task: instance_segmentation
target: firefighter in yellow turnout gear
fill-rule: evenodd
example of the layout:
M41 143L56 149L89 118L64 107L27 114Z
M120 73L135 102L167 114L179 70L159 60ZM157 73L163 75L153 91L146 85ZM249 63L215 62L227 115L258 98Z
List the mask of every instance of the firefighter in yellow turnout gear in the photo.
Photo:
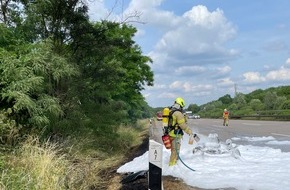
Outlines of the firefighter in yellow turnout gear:
M173 106L172 105L171 111L175 110L172 115L172 124L173 128L169 129L169 130L168 134L170 139L171 145L171 153L170 157L169 166L174 166L176 163L178 159L178 154L180 150L180 142L183 135L184 134L183 131L188 134L191 135L192 135L192 130L188 127L184 116L182 112L183 107L184 109L185 104L183 99L179 97L179 98L176 99Z
M223 123L223 126L228 126L229 124L229 113L227 109L224 109L223 116L223 121L224 119Z

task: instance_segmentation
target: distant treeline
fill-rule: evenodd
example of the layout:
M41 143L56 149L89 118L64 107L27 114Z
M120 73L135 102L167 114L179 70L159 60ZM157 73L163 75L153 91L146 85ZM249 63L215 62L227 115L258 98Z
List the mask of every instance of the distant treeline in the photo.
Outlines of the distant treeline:
M254 91L248 94L238 93L233 98L228 94L225 95L216 100L199 106L195 104L190 104L187 109L201 115L201 117L212 118L221 118L224 109L226 108L230 113L230 118L255 119L271 119L284 120L290 120L290 86L281 86L277 87L272 87L264 90L260 89Z

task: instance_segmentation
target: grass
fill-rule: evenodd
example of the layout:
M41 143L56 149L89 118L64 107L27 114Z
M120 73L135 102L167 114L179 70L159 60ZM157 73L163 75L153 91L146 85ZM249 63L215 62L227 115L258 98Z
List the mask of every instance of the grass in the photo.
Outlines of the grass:
M41 142L38 137L30 137L18 148L11 152L1 155L0 160L0 170L1 174L0 181L0 190L57 190L70 189L75 190L98 189L105 189L110 182L108 176L111 175L111 169L119 165L126 157L128 153L132 148L137 146L142 143L142 139L148 130L146 128L147 120L139 121L137 127L127 126L120 126L115 134L110 134L97 138L92 134L75 138L61 144L47 142Z
M69 164L65 158L65 155L59 153L56 144L50 144L48 143L40 144L38 138L34 138L30 137L18 150L16 150L7 157L6 158L7 160L2 171L1 181L1 185L2 189L12 190L21 189L45 189L49 190L56 189L65 189L65 179L64 177L66 172L69 167Z

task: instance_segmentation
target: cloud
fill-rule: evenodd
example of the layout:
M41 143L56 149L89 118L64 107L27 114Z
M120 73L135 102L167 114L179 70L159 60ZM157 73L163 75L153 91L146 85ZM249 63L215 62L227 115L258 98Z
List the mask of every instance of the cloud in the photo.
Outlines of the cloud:
M136 0L131 0L131 1L128 7L124 12L125 13L123 14L128 16L135 12L139 12L140 14L140 20L150 26L156 26L160 28L161 29L167 30L168 27L173 27L173 26L178 24L178 17L175 16L173 12L162 10L158 8L162 3L165 0L148 0L144 1Z
M148 86L147 89L153 90L157 90L164 89L168 88L168 86L164 84L157 84L153 86Z
M236 29L224 16L222 11L218 9L210 13L204 5L193 6L191 10L179 17L178 25L171 28L165 33L157 43L154 51L158 54L165 54L162 52L167 52L168 58L171 62L171 64L175 64L180 66L191 65L193 64L200 65L207 63L221 63L225 60L231 59L238 54L238 50L225 48L224 44L236 35Z
M281 66L278 70L274 70L270 71L266 74L266 79L270 81L278 81L282 82L286 81L290 81L290 74L289 76L290 70L290 58L288 58L285 63L285 64Z
M183 83L180 81L175 81L168 86L172 89L182 89Z
M221 87L230 87L234 86L234 82L229 78L225 78L223 79L219 79L217 85Z
M174 98L179 94L190 99L194 96L211 96L215 88L212 84L217 83L209 81L209 79L218 79L228 77L231 71L231 66L215 67L205 67L210 64L216 65L223 64L239 55L239 50L226 47L226 43L236 36L236 27L226 19L222 10L218 9L211 12L203 5L194 6L188 11L181 15L177 15L163 10L159 10L157 4L154 4L154 8L147 7L145 11L143 8L143 15L147 15L152 23L147 24L153 24L159 27L158 34L161 34L155 45L153 50L148 54L153 60L152 70L155 72L155 84L165 84L169 87L166 89L167 93L156 92L159 98ZM228 78L219 80L220 87L228 87L233 85L233 81ZM151 18L153 14L155 18Z
M86 4L87 2L89 10L88 14L91 19L91 20L95 21L99 20L104 19L109 16L110 12L106 7L103 0L94 1L88 0L87 0Z
M211 69L210 73L206 75L210 78L213 79L219 79L229 76L232 69L230 68L232 67L226 66L222 67L219 67Z
M290 68L290 59L289 57L286 61L285 65L283 66L286 68Z
M171 89L178 90L182 90L187 93L188 92L197 92L208 91L213 89L213 86L211 85L197 84L197 85L191 82L177 81L175 81L169 85L170 90Z
M159 94L157 98L161 98L174 99L179 96L177 93L165 92L163 92Z
M156 44L154 50L148 54L153 59L154 63L152 68L161 71L167 68L165 67L170 64L171 67L182 67L186 66L223 63L224 61L232 58L239 54L238 50L225 48L225 43L236 36L236 28L226 18L222 10L218 9L214 11L210 12L207 7L202 5L194 6L182 15L176 15L173 11L162 10L161 6L164 2L164 0L149 0L147 1L131 0L125 10L118 15L113 11L107 10L104 5L104 1L92 2L95 4L92 8L90 12L99 13L103 15L110 14L111 21L132 16L136 12L140 12L140 20L146 22L145 26L136 25L138 29L137 37L142 37L145 33L146 28L154 26L160 37ZM120 10L122 5L111 5L116 10L118 6ZM180 74L180 72L176 72L176 74Z
M266 77L268 80L277 81L290 81L290 77L289 72L290 74L290 69L288 68L281 68L281 69L273 71L270 71L266 76Z
M266 80L265 77L262 77L259 72L248 72L243 74L244 80L244 81L248 83L253 83L251 84L256 83L260 83L265 81Z
M217 69L218 72L223 74L227 74L228 73L231 71L231 67L227 66L223 67L221 67Z
M227 93L234 94L234 84L244 92L254 90L258 88L271 86L279 84L287 84L290 79L288 75L290 67L290 57L285 63L279 64L276 60L288 50L286 25L282 25L277 29L277 22L271 25L281 32L273 34L273 28L267 28L259 29L260 25L253 27L252 20L257 19L257 15L235 15L232 10L227 10L228 6L223 6L223 3L219 4L219 8L209 10L206 6L206 1L201 5L194 5L194 3L183 4L178 7L172 7L179 1L159 0L150 0L142 1L138 0L122 1L111 1L97 0L92 8L94 14L103 19L110 14L109 19L113 21L121 21L131 16L139 16L139 20L146 23L144 25L137 22L130 22L138 29L134 39L141 46L145 54L152 58L153 62L150 66L154 74L154 87L147 87L143 92L145 98L153 106L167 105L173 101L176 97L181 96L188 102L205 103L220 97ZM230 15L233 22L226 17L226 13ZM242 29L238 34L238 27ZM137 21L137 17L131 17ZM247 72L242 73L246 68ZM267 26L271 26L268 22Z
M207 69L207 68L200 66L184 66L180 67L173 72L177 75L188 75L199 74L197 75L204 73Z
M268 71L265 75L266 76L262 76L259 72L248 72L243 74L244 79L244 83L245 82L249 84L255 84L265 82L272 82L276 81L277 82L281 82L290 81L290 77L289 72L290 74L290 67L289 69L290 63L290 59L288 58L285 64L280 67L279 69L275 70Z
M137 31L135 35L137 37L141 37L145 35L146 33L146 31L141 29L137 30Z
M146 10L144 11L152 9L155 7L157 7L161 5L162 1L165 1L163 0L152 0L142 1L136 0L132 0L129 5L128 8L128 10Z

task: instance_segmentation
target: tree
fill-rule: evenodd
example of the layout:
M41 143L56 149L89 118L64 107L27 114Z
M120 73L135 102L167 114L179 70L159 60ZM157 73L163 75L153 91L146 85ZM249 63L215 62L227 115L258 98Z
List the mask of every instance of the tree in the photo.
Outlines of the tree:
M279 86L281 87L277 87L276 92L277 90L277 95L279 96L283 96L289 99L290 99L290 86Z
M218 99L220 101L225 105L227 105L231 104L233 100L229 94L227 94L223 96Z
M143 55L141 49L132 38L138 30L130 25L104 21L93 23L89 21L87 14L87 8L83 0L49 0L45 1L37 0L13 0L5 2L16 12L14 19L10 19L11 25L0 25L0 47L3 47L1 64L0 91L2 97L0 107L13 107L13 116L18 117L17 121L32 125L43 125L60 126L64 121L73 126L91 125L88 120L96 122L101 116L106 116L110 111L123 117L112 117L109 125L126 121L130 118L134 120L141 117L147 116L150 111L141 93L145 85L153 86L153 73L150 68L149 63L153 61L147 56ZM22 3L23 7L20 11L10 5L14 2ZM50 106L56 106L53 111ZM81 119L76 121L76 116ZM10 77L17 73L15 77ZM17 84L17 88L12 85Z
M275 103L274 108L275 109L277 110L278 108L279 110L282 105L287 99L285 96L278 96Z
M13 26L16 21L17 23L20 13L20 12L17 2L18 4L19 0L0 0L0 24L1 22L8 26Z
M224 105L223 104L221 101L213 101L212 104L213 104L215 108L223 108Z
M246 96L246 101L249 102L253 99L260 99L258 100L263 101L263 99L265 95L265 94L264 90L260 89L258 89L252 92L247 95Z
M290 109L290 100L287 100L283 102L281 106L281 109Z
M245 106L246 104L246 102L245 95L241 93L238 93L234 99L233 102L237 105L238 109L239 109Z
M83 22L88 21L88 17L87 14L88 8L83 0L61 0L63 1L55 0L48 0L44 1L40 0L26 0L22 2L25 10L26 18L21 26L21 29L26 32L27 36L31 36L33 41L38 40L46 39L51 37L55 48L59 51L61 50L63 45L71 40L71 32L72 28L76 27Z
M258 99L252 99L249 104L249 105L253 110L257 111L261 111L262 110L264 106L262 102Z
M229 111L232 112L238 110L238 107L236 103L232 103L228 108Z
M76 72L66 61L66 60L53 53L48 45L40 43L30 46L23 46L19 52L10 52L0 48L0 60L2 60L0 66L0 83L2 88L0 92L2 104L6 108L10 108L13 110L12 114L18 123L29 124L36 126L44 126L50 123L50 119L54 117L59 117L63 113L58 100L54 95L55 95L54 87L64 78L73 76Z
M128 106L128 113L131 118L136 118L137 110L141 109L142 105L145 100L141 93L145 85L153 86L153 74L148 63L153 62L149 57L142 55L141 49L133 40L134 35L136 32L136 28L124 24L104 21L95 23L94 27L85 27L81 35L76 35L72 38L74 39L70 45L74 51L74 55L82 72L81 78L86 81L86 86L90 87L86 90L81 86L77 89L82 89L87 92L83 94L87 96L81 98L95 100L101 103L105 103L111 100L127 102Z
M277 96L276 92L268 91L265 96L264 98L264 102L265 108L269 110L273 110L275 106L278 96Z
M190 104L187 109L188 111L192 111L194 113L198 113L200 111L200 107L196 104Z

